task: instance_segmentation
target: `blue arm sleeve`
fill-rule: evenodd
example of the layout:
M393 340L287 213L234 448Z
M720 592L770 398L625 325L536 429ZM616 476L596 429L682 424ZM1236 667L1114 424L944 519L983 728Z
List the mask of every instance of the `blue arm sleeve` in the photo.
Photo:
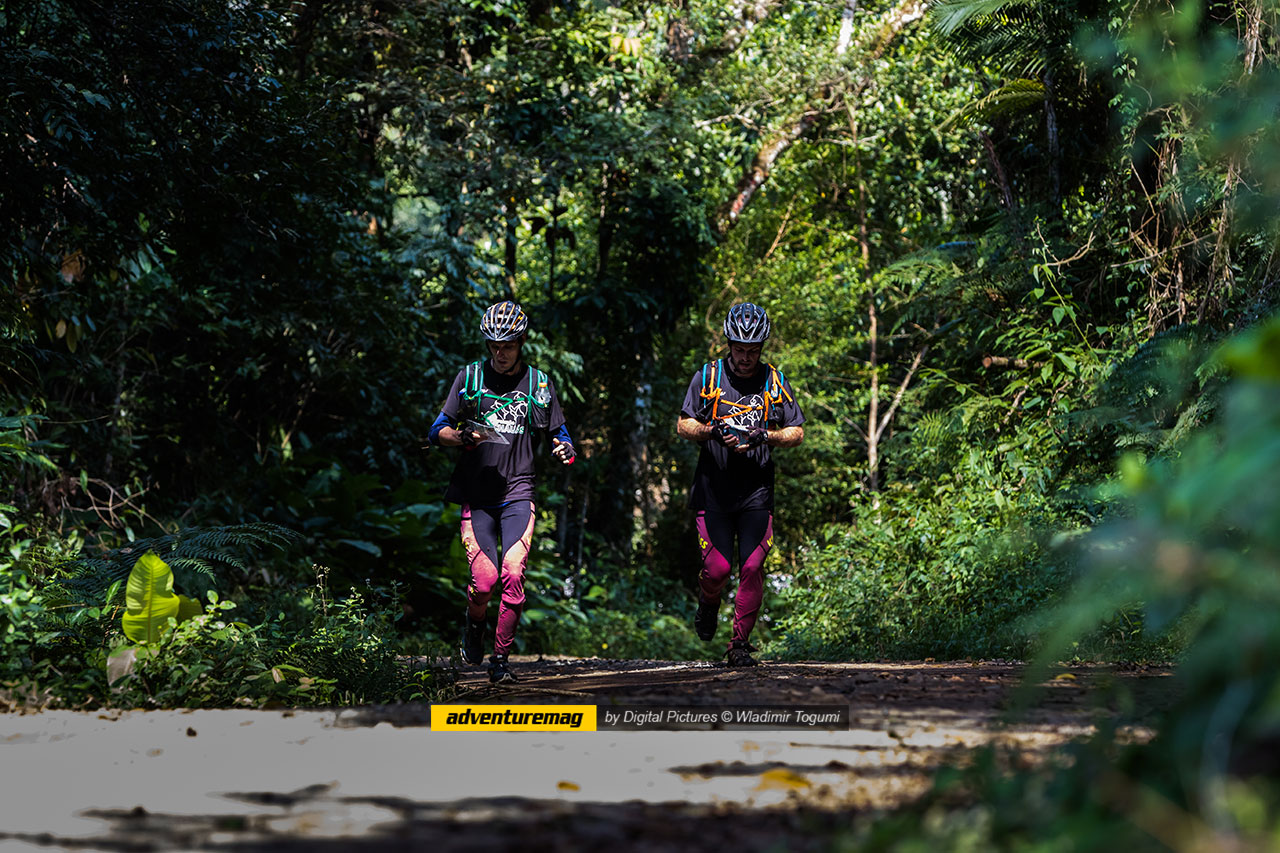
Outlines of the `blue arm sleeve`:
M445 426L452 426L451 419L442 411L430 428L427 436L429 444L435 446L439 446L438 436L441 429Z
M563 443L574 445L566 426L563 423L553 435L553 437Z

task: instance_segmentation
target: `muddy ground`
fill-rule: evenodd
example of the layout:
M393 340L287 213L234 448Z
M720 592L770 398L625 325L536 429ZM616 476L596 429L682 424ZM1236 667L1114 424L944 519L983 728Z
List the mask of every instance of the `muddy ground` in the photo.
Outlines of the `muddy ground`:
M0 853L22 850L583 850L832 849L857 821L910 803L926 791L938 766L963 761L979 746L997 741L1028 762L1040 761L1070 739L1087 736L1099 714L1114 714L1106 687L1121 684L1149 712L1167 703L1172 681L1162 668L1074 668L1050 672L1030 694L1017 691L1024 669L1017 662L771 663L744 670L708 663L515 658L519 684L493 687L480 667L460 673L458 702L485 704L593 704L605 709L629 706L847 706L848 729L658 730L531 734L430 732L428 706L401 705L305 710L62 712L0 716ZM1141 715L1126 736L1147 738Z

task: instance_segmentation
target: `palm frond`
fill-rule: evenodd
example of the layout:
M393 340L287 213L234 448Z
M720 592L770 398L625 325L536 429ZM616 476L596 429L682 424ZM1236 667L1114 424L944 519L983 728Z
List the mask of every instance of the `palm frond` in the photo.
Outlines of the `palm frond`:
M1073 412L1069 420L1081 433L1114 432L1116 446L1122 448L1140 448L1159 453L1175 453L1185 439L1212 418L1219 404L1219 384L1213 381L1203 382L1197 375L1197 368L1205 361L1206 335L1196 327L1182 326L1164 332L1139 347L1131 356L1115 363L1111 372L1100 384L1095 394L1096 404Z
M945 36L951 36L963 27L971 23L979 23L1002 13L1006 16L1017 14L1020 7L1030 7L1034 5L1033 0L940 0L929 10L935 28Z
M1076 68L1078 64L1073 43L1082 21L1073 5L1063 2L1029 2L1022 0L999 2L992 0L943 0L933 11L934 26L943 41L960 57L997 71L1004 76L1029 77L1041 76L1050 69Z
M1021 113L1040 108L1044 102L1046 91L1044 84L1038 80L1028 79L1015 79L979 99L967 105L944 122L940 130L958 124L970 125L980 122L989 122L1005 116Z

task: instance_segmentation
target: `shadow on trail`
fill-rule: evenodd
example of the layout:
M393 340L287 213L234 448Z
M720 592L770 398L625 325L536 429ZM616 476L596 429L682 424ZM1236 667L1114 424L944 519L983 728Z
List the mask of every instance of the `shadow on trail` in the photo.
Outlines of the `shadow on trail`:
M91 819L87 832L0 832L0 840L62 849L261 851L535 850L688 851L826 850L839 845L859 814L910 804L927 790L937 764L1004 737L1032 759L1081 734L1106 706L1096 688L1117 680L1157 708L1173 688L1166 670L1078 668L1057 672L1043 685L1030 716L1048 722L995 733L1024 671L1016 662L772 663L740 670L696 661L517 660L520 683L493 687L480 667L463 671L457 701L502 704L551 703L713 705L845 705L851 713L848 731L735 731L731 737L641 739L627 731L570 736L544 753L518 739L495 741L514 765L538 769L532 787L517 788L490 754L473 767L464 762L477 758L466 735L436 738L392 729L430 726L430 705L412 704L255 713L270 736L244 757L249 763L307 758L294 747L315 739L310 758L353 793L342 797L338 781L270 790L282 778L291 786L318 776L294 774L292 764L264 764L257 784L226 775L159 810L91 807L93 799L61 803L64 813ZM108 724L152 737L149 720L156 719L175 741L144 756L117 744L108 756L142 781L146 761L172 762L171 754L215 762L247 743L246 712L209 711L200 723L138 713ZM344 763L360 762L379 741L335 735L334 729L374 727L387 722L381 757L403 772L405 788L385 788L382 774L342 778ZM196 752L195 729L218 745L212 752ZM97 721L85 736L112 745ZM390 794L356 796L362 784ZM30 752L31 767L46 759ZM417 773L436 784L418 785ZM415 766L413 755L431 756Z
M515 704L677 705L681 706L848 705L853 726L884 727L888 719L941 714L950 723L966 722L979 727L1008 720L1044 724L1080 720L1081 714L1110 714L1116 710L1116 694L1106 690L1119 684L1140 710L1156 711L1170 702L1172 686L1168 668L1154 666L1117 669L1100 666L1072 666L1029 692L1021 691L1024 666L1015 661L909 662L765 662L753 668L729 668L721 662L635 661L585 659L552 660L512 658L521 681L512 685L490 685L483 667L466 668L460 674L454 703ZM427 725L430 714L404 706L374 706L343 713L340 725Z
M731 803L703 807L680 803L599 803L505 797L436 803L389 797L330 798L322 794L313 797L296 796L276 813L178 815L132 810L97 810L81 813L107 824L100 835L63 837L47 833L28 836L0 832L0 841L8 839L40 845L115 851L203 850L216 851L377 851L383 853L432 849L455 851L578 851L595 849L705 852L710 844L740 851L786 850L790 851L829 850L834 838L847 831L857 813L804 808L756 809ZM261 792L227 796L263 805ZM362 824L358 834L341 834L354 823Z

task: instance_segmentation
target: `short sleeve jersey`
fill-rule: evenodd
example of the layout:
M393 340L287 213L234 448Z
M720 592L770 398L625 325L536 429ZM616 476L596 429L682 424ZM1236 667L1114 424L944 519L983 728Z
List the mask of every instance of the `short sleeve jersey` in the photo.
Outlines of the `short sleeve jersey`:
M532 370L526 366L514 375L499 374L486 359L482 367L481 392L472 411L464 411L472 405L463 399L466 381L466 367L456 375L441 411L455 426L463 416L488 424L504 435L510 442L485 441L461 453L444 498L450 502L477 507L492 507L519 500L531 500L534 496L534 431L543 430L554 433L566 422L551 379L546 379L547 400L545 406L539 408L530 392Z
M737 453L714 439L702 443L690 497L691 509L719 512L735 512L758 509L773 510L775 467L770 446L764 445L744 453ZM789 382L783 376L781 384L784 391L781 402L772 405L771 423L765 425L764 398L771 371L771 367L761 362L754 376L746 378L736 377L721 360L719 364L720 393L715 412L710 411L710 402L702 397L704 370L700 369L692 376L680 414L707 423L715 418L743 430L763 425L773 429L802 425L805 420Z

